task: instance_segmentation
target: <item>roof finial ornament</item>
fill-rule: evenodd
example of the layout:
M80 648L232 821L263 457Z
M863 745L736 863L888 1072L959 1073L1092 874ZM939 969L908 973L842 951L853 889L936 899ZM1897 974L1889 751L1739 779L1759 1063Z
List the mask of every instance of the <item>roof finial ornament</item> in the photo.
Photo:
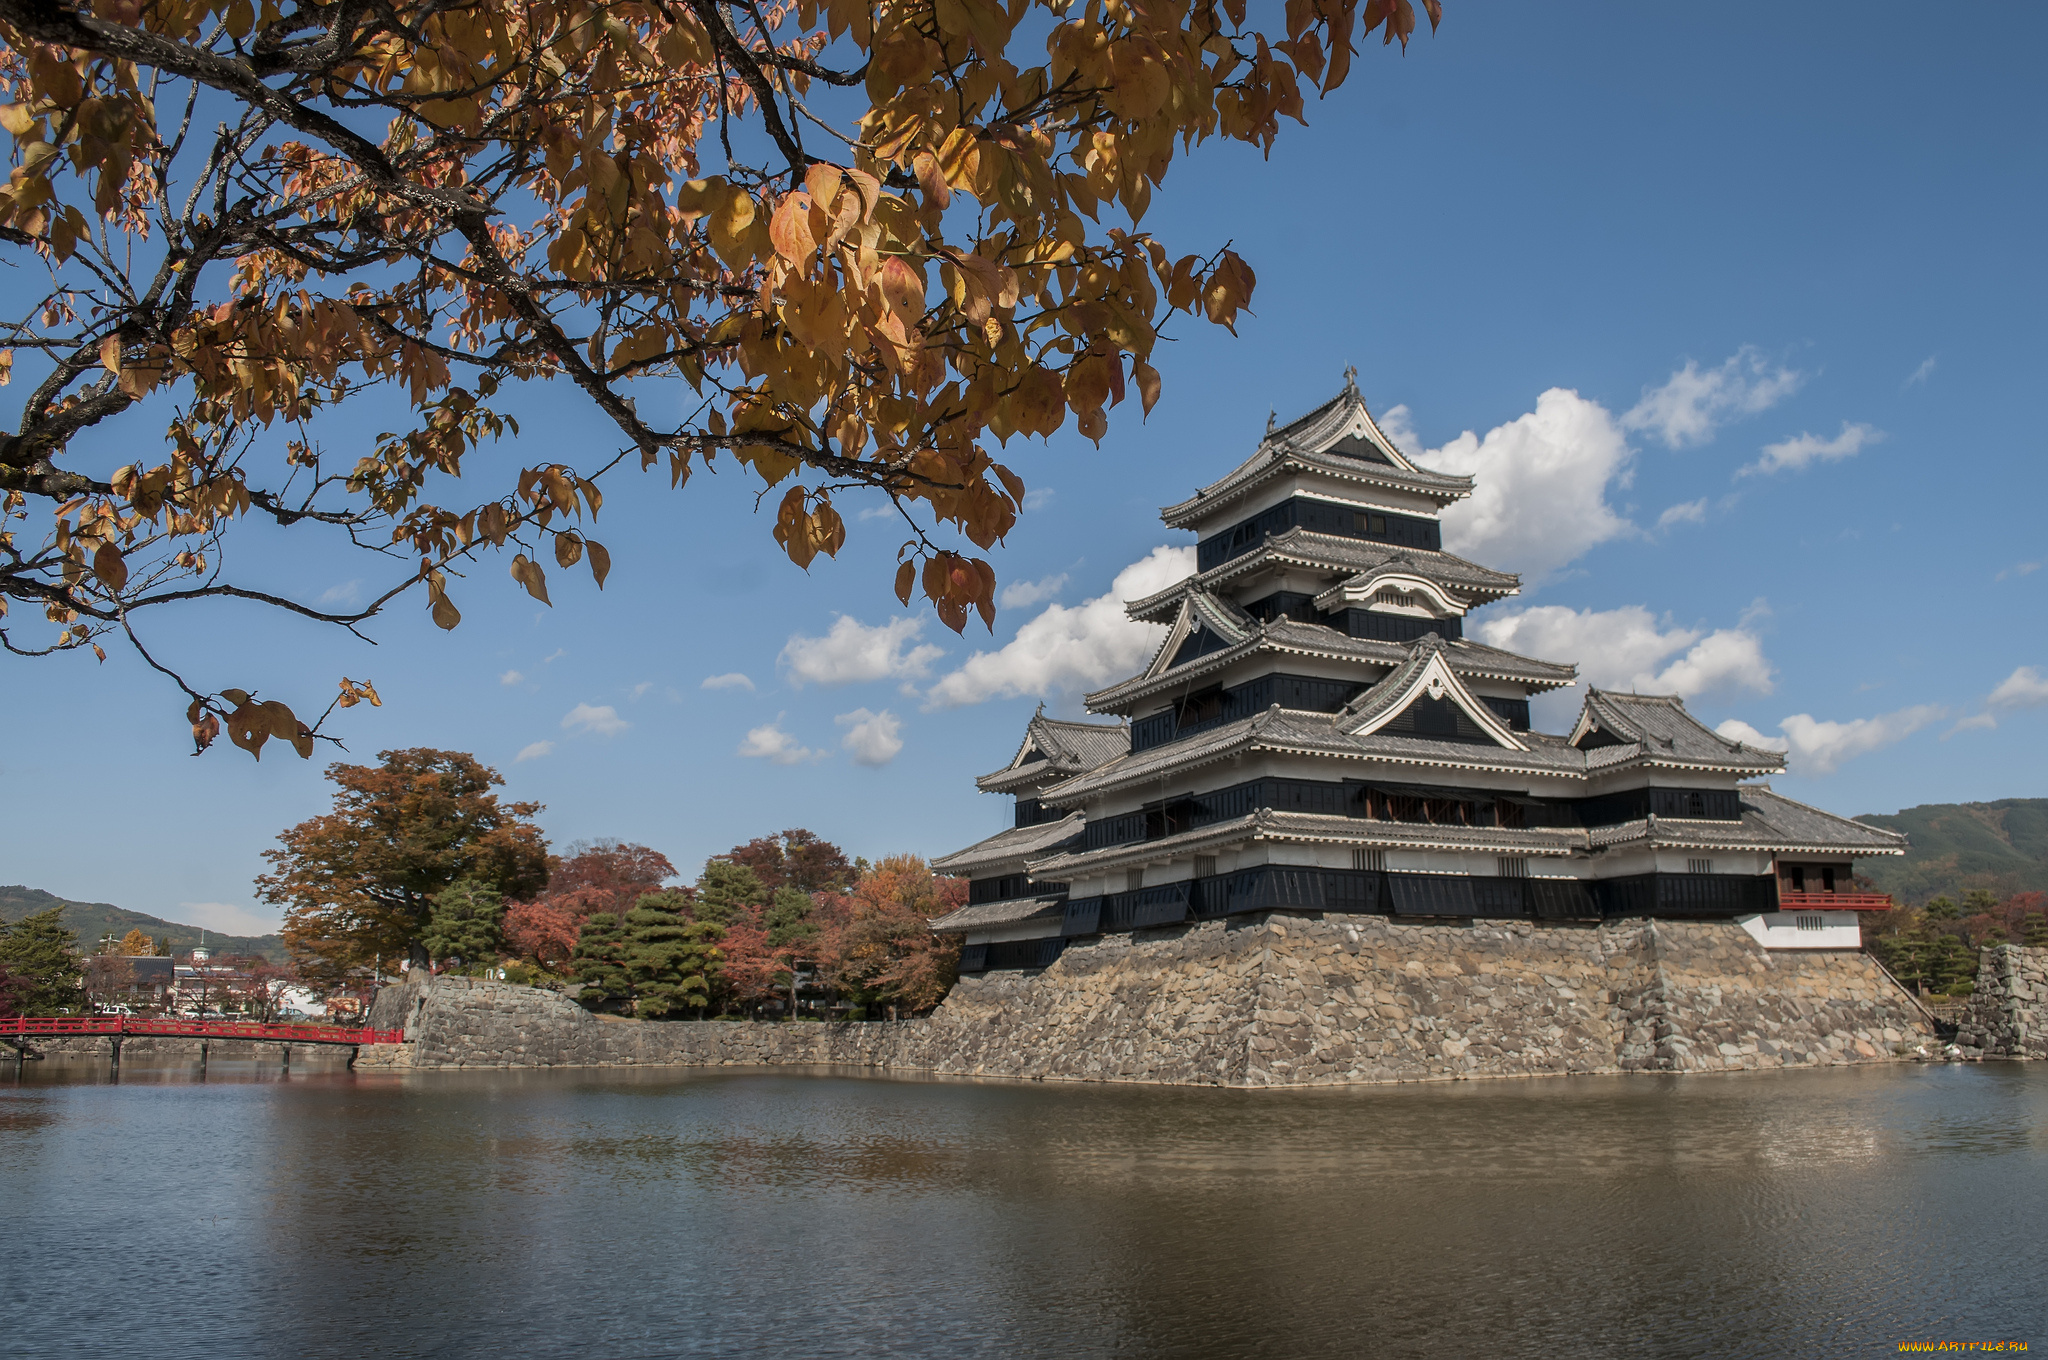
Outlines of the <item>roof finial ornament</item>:
M1271 436L1276 428L1277 420L1277 408L1269 408L1269 417L1265 432L1267 436Z
M1345 368L1346 392L1356 395L1358 389L1356 384L1357 370L1354 364Z

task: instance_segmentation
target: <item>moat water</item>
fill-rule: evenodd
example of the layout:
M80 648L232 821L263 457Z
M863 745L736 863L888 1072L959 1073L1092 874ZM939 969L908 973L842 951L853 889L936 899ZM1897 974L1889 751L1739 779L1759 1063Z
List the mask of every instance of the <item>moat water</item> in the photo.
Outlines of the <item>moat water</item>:
M202 1082L191 1067L54 1060L0 1070L0 1353L10 1357L725 1356L1877 1356L1916 1341L2018 1341L2048 1352L2048 1065L1931 1066L1687 1078L1594 1078L1276 1093L872 1078L784 1071L351 1074L215 1064Z

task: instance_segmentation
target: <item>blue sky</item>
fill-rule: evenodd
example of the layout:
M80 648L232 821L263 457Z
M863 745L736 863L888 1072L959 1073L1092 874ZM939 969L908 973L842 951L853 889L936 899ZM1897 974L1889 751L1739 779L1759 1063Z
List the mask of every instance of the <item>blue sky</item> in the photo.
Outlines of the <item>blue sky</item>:
M1009 454L1035 495L995 564L1018 593L988 634L956 637L888 593L896 539L885 520L854 521L847 551L802 573L781 557L741 475L615 484L595 532L615 557L606 592L558 579L541 610L493 565L461 587L464 626L444 635L408 609L373 627L377 647L248 608L209 605L153 639L214 686L240 684L307 708L343 674L374 679L387 705L346 714L337 729L358 759L408 744L471 750L507 775L509 796L539 800L556 843L610 835L657 846L688 871L740 839L803 825L862 855L951 850L1004 824L1008 801L974 793L972 777L1005 764L1035 704L1064 713L1147 646L1113 596L1166 582L1177 562L1155 512L1247 455L1274 407L1285 420L1335 393L1346 364L1412 453L1483 479L1480 503L1449 523L1453 546L1529 578L1523 596L1475 615L1475 632L1540 656L1579 661L1598 683L1678 688L1709 724L1738 722L1792 750L1780 790L1848 815L1926 802L2048 795L2048 537L2040 417L2044 98L2034 61L2048 39L2048 12L2015 6L1980 24L1926 23L1904 7L1541 7L1459 3L1403 60L1376 49L1271 155L1211 146L1175 168L1146 223L1177 254L1232 241L1258 272L1258 294L1238 336L1183 321L1159 357L1166 395L1147 424L1125 407L1099 450L1073 435ZM179 699L128 654L2 664L9 719L0 755L0 878L225 929L265 925L250 884L277 831L327 805L321 759L186 754ZM342 554L286 557L277 532L253 527L236 561L271 584L343 599L379 578ZM526 449L609 439L568 392L536 391L521 409ZM336 424L330 447L375 432Z

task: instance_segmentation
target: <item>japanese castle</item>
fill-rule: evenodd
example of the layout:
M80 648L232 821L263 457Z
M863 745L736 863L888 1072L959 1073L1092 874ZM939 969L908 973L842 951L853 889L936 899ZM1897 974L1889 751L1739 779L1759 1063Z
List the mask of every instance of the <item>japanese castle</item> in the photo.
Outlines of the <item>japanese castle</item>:
M1677 697L1589 690L1568 734L1532 730L1530 697L1574 684L1575 666L1501 651L1464 636L1468 612L1519 593L1519 579L1442 551L1441 511L1472 494L1473 481L1414 464L1378 427L1351 379L1336 398L1266 436L1244 464L1160 515L1166 526L1198 535L1196 574L1127 608L1130 618L1169 626L1146 671L1086 697L1087 708L1114 723L1033 718L1009 766L977 780L982 791L1015 797L1014 827L933 863L971 881L968 905L932 923L935 931L962 935L961 972L1047 967L1073 939L1265 912L1359 913L1434 921L1497 917L1559 923L1651 916L1739 921L1764 948L1859 948L1856 911L1889 904L1854 887L1854 857L1901 853L1905 838L1797 803L1749 780L1783 768L1782 755L1730 740L1700 724Z

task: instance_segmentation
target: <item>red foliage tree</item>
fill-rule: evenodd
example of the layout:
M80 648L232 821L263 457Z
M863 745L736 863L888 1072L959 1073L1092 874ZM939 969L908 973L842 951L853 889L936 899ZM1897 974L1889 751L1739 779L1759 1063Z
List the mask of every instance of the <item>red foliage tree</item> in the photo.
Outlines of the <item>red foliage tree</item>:
M562 970L573 952L581 922L596 911L623 917L643 893L661 891L663 882L677 874L673 864L653 848L612 839L570 844L567 856L551 860L548 884L533 900L509 902L503 924L506 949L549 970Z
M771 893L786 886L807 893L848 890L855 881L856 871L839 847L807 830L796 827L768 837L760 837L736 847L720 858L750 869Z
M928 923L965 903L967 886L964 880L938 876L916 855L886 857L860 878L848 895L821 895L813 918L822 926L815 948L824 979L864 1004L882 1003L915 1011L928 1010L944 998L956 978L959 937L933 935Z

